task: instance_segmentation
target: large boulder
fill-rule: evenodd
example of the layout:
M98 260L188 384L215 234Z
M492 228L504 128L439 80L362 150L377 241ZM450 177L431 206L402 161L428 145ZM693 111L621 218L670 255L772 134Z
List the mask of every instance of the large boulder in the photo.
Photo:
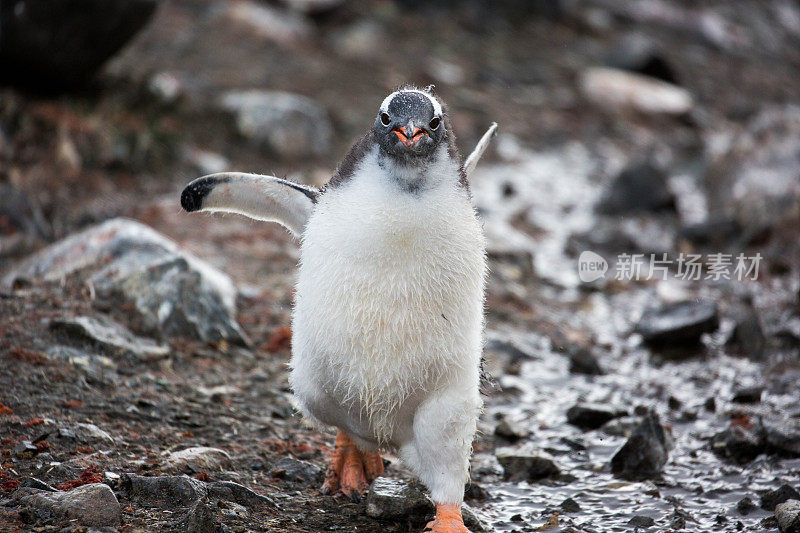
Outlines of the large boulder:
M0 82L36 87L51 92L82 85L91 80L103 63L121 49L148 21L158 5L157 0L60 0L56 2L49 0L15 0L0 3Z
M226 340L236 344L246 344L246 337L234 317L236 290L232 281L228 276L201 260L181 250L175 243L146 225L129 219L117 218L89 228L54 244L32 256L3 278L3 285L11 285L19 278L52 282L78 273L92 283L98 298L105 299L118 307L122 305L131 307L144 330L157 336L184 336L207 342Z
M263 147L280 157L290 159L325 156L330 152L333 133L333 128L326 112L318 103L307 97L295 94L275 91L249 90L247 91L231 91L222 95L219 103L222 108L235 116L236 125L240 134L255 144Z

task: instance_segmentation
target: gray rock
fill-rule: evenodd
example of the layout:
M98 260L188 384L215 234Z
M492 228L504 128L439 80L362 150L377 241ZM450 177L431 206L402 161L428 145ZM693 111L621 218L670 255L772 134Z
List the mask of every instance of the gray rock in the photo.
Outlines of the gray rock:
M411 485L404 481L383 477L379 477L372 482L367 498L366 512L369 517L382 520L422 522L429 516L433 515L435 507L432 501L426 496L421 487L415 485Z
M572 498L567 498L561 502L560 506L563 511L567 513L576 513L581 511L580 505Z
M658 417L653 411L646 415L627 441L611 459L611 469L614 474L625 479L636 480L650 478L656 476L660 473L668 458L668 452L669 442L665 431Z
M685 115L694 107L693 96L686 90L675 85L650 77L611 68L591 67L582 72L579 82L581 91L585 98L601 108L618 112L626 112L633 111L646 114Z
M638 426L640 422L640 418L633 416L625 416L611 420L602 426L601 430L608 435L614 436L629 437Z
M495 453L497 459L504 470L504 479L512 481L526 481L531 482L558 475L560 471L550 455L538 450L529 443L517 448L509 447L499 448Z
M38 491L34 489L21 489L29 493L20 497L19 501L32 518L39 520L74 520L82 525L91 527L118 526L121 522L121 508L114 494L108 486L98 483L85 485L66 492L60 492Z
M643 338L646 343L655 346L697 344L703 333L710 333L717 329L719 322L717 303L704 301L684 301L666 304L658 308L650 308L645 311L635 329Z
M597 358L588 347L571 344L566 349L566 354L569 360L569 372L574 374L593 375L603 375L604 372Z
M746 387L740 388L735 391L731 401L736 403L749 404L760 402L764 391L764 386L752 386L750 387Z
M793 420L783 420L779 421L764 421L764 435L767 447L770 452L783 456L794 457L800 457L800 422Z
M231 467L231 458L228 453L223 450L211 447L192 447L171 453L166 460L165 471L178 472L188 472L190 473L203 471L212 472L217 472Z
M795 499L791 499L776 506L775 511L775 516L781 533L800 533L800 501Z
M322 470L314 464L304 461L288 457L284 457L277 461L271 472L272 476L300 482L311 483L316 483L321 478Z
M217 533L219 529L214 516L205 499L198 499L188 510L183 518L171 524L174 530L189 533Z
M800 500L800 492L788 484L784 484L776 489L768 491L761 495L761 500L760 505L762 509L769 511L774 511L778 505L791 500Z
M29 459L38 454L38 449L31 441L27 440L22 440L14 446L13 452L14 456L20 459Z
M275 509L280 508L274 501L267 497L257 493L237 483L230 481L219 481L207 484L208 493L210 497L236 503L243 506L248 507L266 506Z
M611 67L620 69L640 74L664 81L668 83L677 84L677 78L674 69L664 55L655 41L639 33L625 35L613 48L607 59L607 64Z
M523 439L529 436L530 432L522 426L520 422L509 420L509 417L504 417L497 425L494 431L495 435L511 442L515 442Z
M308 41L314 36L315 28L309 19L300 13L276 8L262 3L245 0L246 1L228 2L224 3L218 12L220 16L229 20L252 35L267 41L286 47L294 47Z
M651 517L643 515L635 515L628 521L628 525L637 528L647 528L651 527L655 525L655 520Z
M626 412L600 404L588 403L578 403L567 410L567 422L582 429L595 429L599 428L611 420L626 415Z
M238 130L242 136L264 147L279 156L289 159L325 156L330 152L333 128L325 110L313 100L307 97L295 94L273 91L251 90L249 91L233 91L223 94L219 103L222 108L234 114Z
M758 508L751 498L746 496L737 502L736 509L737 507L737 511L743 515L747 515Z
M384 39L385 31L375 20L363 19L352 24L342 28L333 33L331 37L331 43L338 54L347 57L362 58L369 58L376 57L382 50L385 43Z
M752 306L748 305L746 309L740 317L738 317L731 336L726 343L726 345L732 347L742 355L750 359L757 361L763 360L767 341L758 314Z
M166 476L148 477L125 473L120 475L119 489L135 504L148 507L172 509L190 507L198 501L207 498L208 490L205 483L187 476Z
M144 360L160 359L168 355L170 349L166 346L160 345L151 340L136 336L120 324L106 317L77 316L54 319L50 324L51 329L82 340L88 341L102 351L124 355L129 355Z
M744 238L755 237L782 220L792 220L800 211L800 181L796 171L800 163L800 105L787 105L767 108L752 119L724 153L715 155L706 180L710 186L709 196L712 212L733 217L744 230Z
M597 210L602 214L617 215L640 211L648 212L668 209L675 210L675 200L674 196L667 186L667 175L650 161L632 164L623 170L611 183L597 205Z
M714 435L711 441L711 448L714 453L720 457L732 459L741 463L749 462L761 453L765 452L765 444L760 426L755 426L751 428L746 428L739 425L735 425Z
M155 0L67 0L56 3L38 0L17 0L12 3L4 2L0 4L0 20L3 26L0 35L0 81L29 87L34 86L52 93L82 85L90 81L106 60L113 55L147 23L158 5Z
M16 278L35 279L52 282L77 272L83 273L92 283L99 298L106 299L114 305L131 304L146 330L159 334L192 337L204 342L214 342L224 339L237 344L247 344L244 334L234 318L236 289L229 277L206 263L180 250L174 242L141 223L118 217L71 236L48 247L24 261L20 267L5 276L2 283L9 287Z

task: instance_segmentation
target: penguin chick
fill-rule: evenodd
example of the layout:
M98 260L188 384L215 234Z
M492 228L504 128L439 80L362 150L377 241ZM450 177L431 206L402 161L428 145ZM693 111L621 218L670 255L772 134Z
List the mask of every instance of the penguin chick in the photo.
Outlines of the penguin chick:
M460 512L472 443L482 402L479 392L486 262L484 236L471 199L465 171L444 106L429 91L406 87L384 98L372 126L352 147L326 186L319 190L272 177L230 173L213 175L193 181L184 191L180 200L186 211L209 210L228 211L281 223L301 238L300 266L293 316L293 336L290 380L297 406L309 420L339 428L335 448L322 490L358 497L383 470L379 449L394 450L428 488L436 505L436 517L427 527L437 533L467 532ZM468 160L471 171L495 130L494 124Z

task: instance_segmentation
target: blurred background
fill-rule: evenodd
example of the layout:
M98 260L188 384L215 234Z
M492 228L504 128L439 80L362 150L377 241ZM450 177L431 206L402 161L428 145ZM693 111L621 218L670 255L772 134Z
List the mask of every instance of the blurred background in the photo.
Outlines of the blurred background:
M487 234L491 270L487 294L486 399L467 496L474 531L629 531L773 531L800 520L800 511L780 504L800 497L800 117L800 5L797 1L567 0L436 1L278 0L0 0L0 525L3 530L103 526L129 531L416 531L426 522L427 503L398 461L390 457L388 473L404 485L373 487L367 503L343 503L318 493L332 437L305 427L292 411L285 373L297 245L282 228L233 216L190 216L179 209L179 192L192 178L226 169L271 174L314 185L324 184L353 141L371 126L381 100L401 84L431 85L448 106L461 151L468 154L492 121L500 123L499 135L471 178L472 193ZM181 498L152 500L151 475ZM596 277L578 269L584 260L599 265ZM685 259L692 257L698 268L687 275ZM183 472L199 482L187 488Z

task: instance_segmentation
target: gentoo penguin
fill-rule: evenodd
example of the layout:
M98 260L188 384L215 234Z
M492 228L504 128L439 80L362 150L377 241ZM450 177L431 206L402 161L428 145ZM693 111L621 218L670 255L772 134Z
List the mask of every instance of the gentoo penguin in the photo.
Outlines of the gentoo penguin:
M298 409L310 420L338 428L335 448L322 491L341 492L356 499L384 469L379 450L394 450L428 488L436 505L435 519L426 526L435 533L469 532L462 522L461 506L477 419L482 406L479 385L486 264L484 236L470 196L467 178L495 131L494 124L465 164L461 160L444 106L429 90L407 87L390 94L381 103L373 125L349 151L326 186L318 189L269 176L237 173L215 174L194 180L182 191L181 204L188 211L225 211L281 223L301 239L301 251L292 325L293 333L290 381Z

